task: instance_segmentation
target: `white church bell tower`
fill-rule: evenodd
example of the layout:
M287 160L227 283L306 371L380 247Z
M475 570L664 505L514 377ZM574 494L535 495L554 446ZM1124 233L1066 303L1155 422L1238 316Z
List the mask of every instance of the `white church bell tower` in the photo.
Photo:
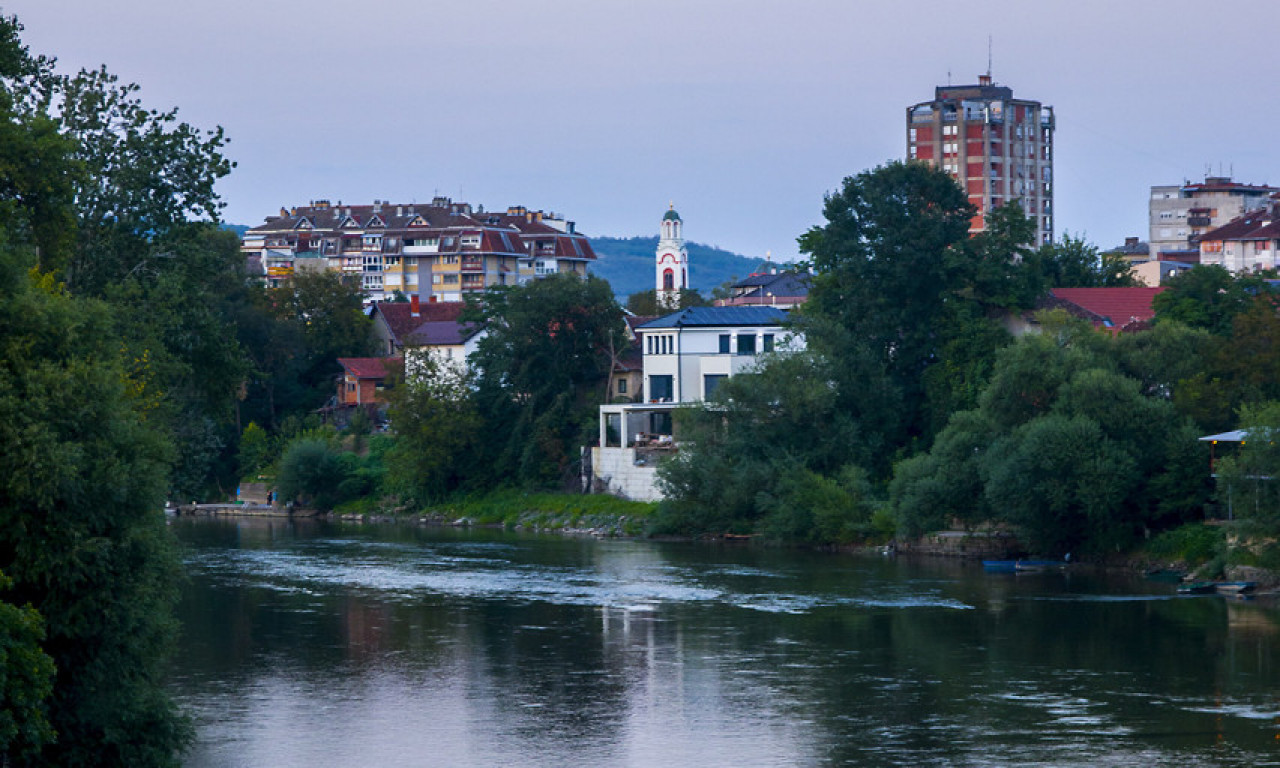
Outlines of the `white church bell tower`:
M688 255L682 235L682 220L671 204L662 219L660 237L656 252L655 271L657 304L662 308L673 310L679 308L680 292L688 289Z

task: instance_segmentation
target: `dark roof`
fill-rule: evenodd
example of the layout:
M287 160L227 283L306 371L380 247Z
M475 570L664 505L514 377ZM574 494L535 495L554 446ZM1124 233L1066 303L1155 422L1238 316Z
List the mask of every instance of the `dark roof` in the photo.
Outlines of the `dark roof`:
M412 303L402 302L375 302L374 307L374 317L380 316L392 335L393 339L401 343L414 331L425 322L456 321L465 306L464 302L429 302L420 304L419 317L412 317Z
M677 221L681 221L679 214L672 207L664 214L663 219L664 221L671 220Z
M781 273L763 274L757 273L737 282L732 287L736 289L756 289L745 292L739 295L807 296L810 288L811 275L793 272L779 272Z
M689 327L743 326L776 325L786 321L787 311L773 307L743 306L731 306L729 307L692 307L657 319L638 327L637 330L649 330L666 328Z
M339 358L338 361L348 373L362 379L383 379L403 363L403 358L396 358L374 357L375 358Z
M1245 213L1220 227L1205 233L1197 238L1197 242L1212 241L1273 239L1280 238L1280 221L1265 209L1256 209Z
M627 349L619 356L613 368L614 372L643 371L643 351L638 341L629 345Z
M434 346L457 345L465 343L477 330L477 325L470 323L461 323L454 320L444 320L440 321L430 321L423 323L404 337L406 344L413 346Z

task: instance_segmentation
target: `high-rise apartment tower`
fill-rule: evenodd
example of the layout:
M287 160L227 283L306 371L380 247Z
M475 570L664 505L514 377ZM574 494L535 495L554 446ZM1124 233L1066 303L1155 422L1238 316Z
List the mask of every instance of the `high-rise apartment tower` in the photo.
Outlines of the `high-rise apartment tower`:
M983 231L987 211L1016 200L1036 225L1036 246L1053 240L1053 134L1055 125L1053 108L1034 101L1013 98L1012 88L994 85L990 74L979 76L979 84L936 87L934 100L913 105L906 110L908 158L929 162L957 179L978 212L971 224L970 233Z

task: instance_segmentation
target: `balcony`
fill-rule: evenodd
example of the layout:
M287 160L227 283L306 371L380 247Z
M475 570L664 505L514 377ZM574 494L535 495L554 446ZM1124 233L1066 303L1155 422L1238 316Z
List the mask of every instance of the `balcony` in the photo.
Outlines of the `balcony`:
M460 270L466 272L484 271L484 259L467 259L465 258L461 260Z
M1194 227L1206 227L1211 225L1211 218L1207 216L1189 216L1187 220L1187 225Z

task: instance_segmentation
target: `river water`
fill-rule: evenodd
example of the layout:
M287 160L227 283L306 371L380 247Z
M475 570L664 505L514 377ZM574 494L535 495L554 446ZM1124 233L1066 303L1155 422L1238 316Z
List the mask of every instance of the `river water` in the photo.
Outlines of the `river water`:
M198 736L187 766L732 766L941 765L1280 766L1280 612L1266 605L1214 597L1176 597L1170 585L1098 573L990 574L970 562L789 552L755 547L543 537L492 531L257 520L174 520L189 574L180 611L184 634L170 680L174 695L195 720Z

